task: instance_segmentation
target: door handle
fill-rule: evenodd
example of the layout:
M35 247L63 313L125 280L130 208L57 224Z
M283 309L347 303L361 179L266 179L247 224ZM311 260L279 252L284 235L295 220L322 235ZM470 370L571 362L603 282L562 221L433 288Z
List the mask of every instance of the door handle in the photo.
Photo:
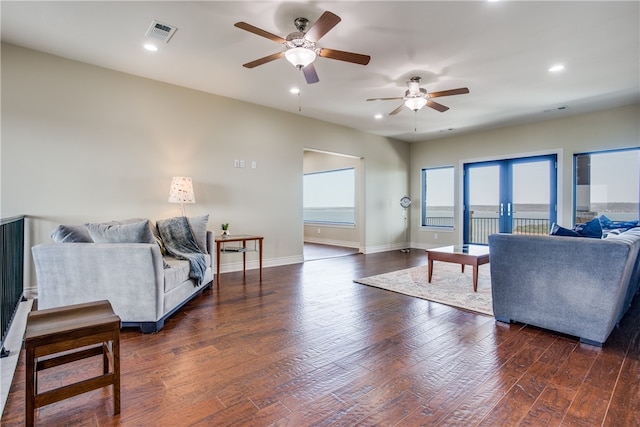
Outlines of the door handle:
M511 216L511 203L509 203L511 202L507 203L507 216Z
M500 203L500 209L499 213L501 217L504 215L504 203Z

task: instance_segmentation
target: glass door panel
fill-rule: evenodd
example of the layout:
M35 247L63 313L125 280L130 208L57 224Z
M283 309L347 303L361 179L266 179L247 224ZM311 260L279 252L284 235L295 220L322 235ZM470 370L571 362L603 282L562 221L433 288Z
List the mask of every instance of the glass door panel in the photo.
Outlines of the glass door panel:
M488 235L496 233L538 234L548 234L551 223L556 220L556 155L544 156L475 163L464 165L464 222L463 243L488 244Z
M547 161L542 160L523 163L517 162L512 164L512 206L507 207L511 212L511 233L518 234L548 234L551 225L550 220L552 208L551 203L551 177L549 165Z
M500 187L500 165L495 163L490 163L486 164L478 164L473 167L469 167L465 172L465 185L468 200L465 203L465 237L466 235L465 243L482 244L488 243L488 235L499 232Z

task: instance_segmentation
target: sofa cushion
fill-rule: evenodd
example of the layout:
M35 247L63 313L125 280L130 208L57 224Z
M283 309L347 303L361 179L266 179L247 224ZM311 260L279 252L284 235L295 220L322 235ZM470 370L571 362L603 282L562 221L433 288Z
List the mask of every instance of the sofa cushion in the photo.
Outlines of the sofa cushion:
M555 223L553 223L549 235L576 237L602 238L603 234L602 228L599 220L596 218L584 224L577 224L573 229L569 229L562 227Z
M163 258L168 267L164 269L164 292L168 292L183 283L184 281L189 279L190 266L188 261L184 260L179 260L171 256L167 256Z
M575 231L570 229L565 228L555 223L553 223L550 231L550 235L562 236L577 237L581 237L581 235Z
M164 291L168 292L180 285L185 281L189 279L190 269L189 261L181 260L171 256L165 256L163 259L165 264L164 275L165 282L164 285ZM211 257L206 255L205 260L207 268L211 268Z
M640 226L640 220L628 221L614 221L610 220L607 216L601 215L598 219L603 229L611 230L612 229L629 229Z
M59 243L92 243L94 242L85 225L60 225L51 232L50 236L53 241Z
M602 227L600 222L598 218L596 218L584 224L579 224L574 227L574 231L575 231L583 237L598 238L602 238Z
M88 223L85 225L93 241L97 243L157 243L151 230L149 220L144 220L139 222L123 224L111 223L100 223L102 224Z
M207 214L202 216L192 217L188 217L187 219L190 226L196 242L199 248L204 254L208 254L207 245L207 226L209 215Z

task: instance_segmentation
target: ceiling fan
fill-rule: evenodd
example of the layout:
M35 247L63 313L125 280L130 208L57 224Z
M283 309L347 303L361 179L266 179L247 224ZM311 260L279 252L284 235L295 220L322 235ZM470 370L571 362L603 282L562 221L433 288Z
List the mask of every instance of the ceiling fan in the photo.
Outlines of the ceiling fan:
M407 82L408 88L405 92L405 96L401 97L381 98L373 98L367 99L367 101L388 100L403 100L404 102L399 107L392 111L389 115L394 115L399 113L405 106L410 109L416 112L426 105L438 111L443 112L447 111L449 108L432 100L432 98L470 93L467 87L428 93L425 88L419 88L421 77L413 77Z
M253 68L280 58L284 56L288 61L303 72L306 82L310 84L317 83L319 79L313 63L317 56L364 65L368 64L371 56L349 52L317 47L316 42L341 21L341 18L329 11L325 11L317 21L307 29L309 23L308 19L302 17L293 20L297 31L290 33L285 39L244 22L236 22L234 26L284 45L286 50L243 64L245 68Z

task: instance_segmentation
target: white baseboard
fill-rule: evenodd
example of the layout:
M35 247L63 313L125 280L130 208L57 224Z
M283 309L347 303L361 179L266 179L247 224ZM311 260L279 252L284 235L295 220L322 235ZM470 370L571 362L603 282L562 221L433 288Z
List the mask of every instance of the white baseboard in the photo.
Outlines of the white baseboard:
M263 260L263 268L270 267L294 264L303 263L304 259L303 255L277 258L271 258L267 260ZM236 262L220 264L220 273L225 273L229 272L242 271L243 267L243 263L240 256L240 261ZM248 260L246 263L246 270L259 269L259 260Z
M9 356L0 359L0 417L4 410L22 347L24 335L26 328L27 315L31 311L34 300L30 299L19 304L14 318L9 329L4 345L5 349L9 352Z

